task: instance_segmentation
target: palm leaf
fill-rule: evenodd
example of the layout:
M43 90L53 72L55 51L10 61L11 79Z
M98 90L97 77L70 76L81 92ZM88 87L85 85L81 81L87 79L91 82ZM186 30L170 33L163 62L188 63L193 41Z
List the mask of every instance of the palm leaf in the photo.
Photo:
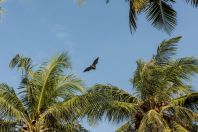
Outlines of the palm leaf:
M194 110L198 110L198 92L196 92L194 93L188 94L181 97L177 98L173 100L172 99L172 103L176 104L174 105L179 105L185 107L190 108Z
M26 113L26 111L22 103L16 95L13 89L8 86L9 85L4 84L0 84L0 112L1 110L0 116L5 118L9 118L10 116L10 119L16 118L17 120L21 120L23 116L24 113Z
M69 58L67 54L65 53L63 53L58 56L53 57L47 65L44 62L44 64L41 68L40 75L41 73L40 83L41 87L40 89L40 93L37 107L37 111L39 114L40 110L40 109L44 103L44 98L48 98L46 97L47 95L47 91L52 90L49 88L54 88L53 86L55 78L54 78L55 76L63 74L63 69L65 68L69 68L70 66Z
M26 73L27 72L31 69L32 69L32 62L31 58L27 57L24 57L18 54L10 61L9 67L13 69L13 68L17 67L18 71L20 69L24 69Z
M186 108L179 106L175 106L170 105L162 107L161 113L162 115L166 115L167 116L173 120L174 120L178 123L186 128L191 128L193 124L196 120L198 116L198 114L197 114L190 110Z
M143 70L145 67L145 62L141 60L138 60L136 61L137 67L135 71L134 75L132 79L130 79L130 81L133 85L133 86L136 90L136 92L140 94L140 92L143 86L142 87L143 82L142 84L143 80L143 77L144 79L143 74Z
M71 96L64 101L59 103L57 103L50 107L42 114L41 113L41 118L45 118L47 116L52 115L54 117L59 118L57 117L63 118L69 122L70 121L76 119L81 116L82 116L86 109L88 109L88 106L92 106L94 101L95 102L97 102L95 101L101 98L95 94L95 95L87 93L88 94L85 94L80 96L75 95Z
M8 121L4 120L0 120L0 131L3 132L15 132L15 128L17 123L15 122Z
M118 87L110 85L96 84L97 85L93 86L94 87L87 92L92 93L99 93L103 96L109 99L111 99L115 101L119 101L124 102L133 103L137 102L137 98L133 96L127 92L123 90L118 88Z
M184 0L188 3L189 3L194 7L198 7L198 0Z
M198 74L198 59L193 57L186 57L178 59L175 61L170 61L168 65L164 71L165 77L166 75L166 80L171 82L177 85L183 85L182 80L189 80L191 76L196 74L197 72Z
M172 2L174 1L160 0L150 0L150 2L147 7L145 11L145 12L147 16L148 21L151 21L152 25L157 28L166 32L169 34L170 34L176 25L176 14L175 10L174 10L169 2L173 3Z
M176 132L190 132L188 130L176 122L172 122L171 124L171 128Z
M132 132L135 132L135 130L132 126L133 123L129 121L129 122L126 123L116 130L116 132L130 132L128 131Z
M149 131L154 131L163 132L167 130L168 129L169 129L167 122L165 121L161 115L154 110L149 110L151 111L148 111L141 121L140 125L138 129L138 132Z
M137 11L136 13L135 9L133 5L133 1L131 0L130 0L129 7L130 5L129 12L129 22L130 30L131 32L136 30L137 28L136 22L137 20Z
M157 53L154 57L155 60L159 63L163 63L169 61L169 60L172 56L176 54L175 52L177 48L176 47L176 42L177 44L182 37L180 35L179 37L175 37L168 40L164 40L157 49Z
M95 97L98 98L92 102L96 102L94 104L88 105L87 111L87 115L90 123L93 124L95 124L97 120L102 120L102 117L106 117L109 121L116 122L120 122L129 118L130 118L130 114L133 113L138 110L139 106L136 105L137 99L128 93L116 87L111 85L107 85L97 84L92 89L87 92L91 94L95 94L99 95Z

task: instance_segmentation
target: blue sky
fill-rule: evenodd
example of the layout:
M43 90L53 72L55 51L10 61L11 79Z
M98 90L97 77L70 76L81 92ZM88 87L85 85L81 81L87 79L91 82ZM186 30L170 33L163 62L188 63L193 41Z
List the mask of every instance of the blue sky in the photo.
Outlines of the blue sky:
M122 0L112 1L110 4L106 5L104 0L88 0L83 6L79 6L72 0L5 0L3 5L4 13L0 21L0 76L0 82L5 82L16 88L18 87L20 77L18 73L9 69L8 66L10 60L15 54L19 53L31 57L36 64L48 59L53 55L64 51L68 51L71 57L74 73L84 80L88 87L96 83L110 83L130 92L132 91L132 87L129 82L130 77L131 78L136 67L135 62L136 60L141 58L145 60L150 59L155 52L158 45L162 40L179 35L184 36L178 46L178 53L177 57L190 56L198 56L197 33L198 9L193 8L185 3L184 1L179 1L175 7L178 12L178 25L175 30L170 36L153 28L150 24L145 21L144 15L140 16L138 20L138 29L136 33L132 35L130 33L128 23L128 5ZM93 127L89 127L87 123L83 123L85 127L89 128L93 132L102 132L100 131L112 132L119 126L115 124L112 125L104 120ZM96 57L101 57L96 71L88 73L82 73L83 69ZM191 83L194 87L195 90L198 90L198 78L194 77Z

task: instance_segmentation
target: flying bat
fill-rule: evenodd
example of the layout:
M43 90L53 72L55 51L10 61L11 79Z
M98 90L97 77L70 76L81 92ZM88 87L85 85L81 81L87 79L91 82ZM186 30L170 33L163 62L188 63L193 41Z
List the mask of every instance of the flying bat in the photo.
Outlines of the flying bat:
M86 72L91 70L95 70L96 68L97 62L98 64L99 57L97 57L92 64L93 65L91 65L84 70L83 72Z

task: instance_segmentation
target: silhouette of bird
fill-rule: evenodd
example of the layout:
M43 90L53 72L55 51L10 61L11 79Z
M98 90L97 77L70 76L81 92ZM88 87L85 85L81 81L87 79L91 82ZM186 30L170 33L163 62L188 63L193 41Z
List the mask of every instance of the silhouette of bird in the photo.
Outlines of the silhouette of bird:
M92 64L93 65L91 65L84 70L83 72L86 72L91 70L95 70L96 68L97 62L98 64L99 57L97 57Z

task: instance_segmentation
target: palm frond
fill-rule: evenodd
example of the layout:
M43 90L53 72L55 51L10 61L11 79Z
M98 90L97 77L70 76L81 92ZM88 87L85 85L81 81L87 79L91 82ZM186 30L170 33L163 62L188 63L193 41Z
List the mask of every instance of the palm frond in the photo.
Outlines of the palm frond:
M168 119L174 120L181 125L186 128L191 128L193 123L195 122L198 116L198 114L197 114L190 110L186 108L179 106L175 106L170 105L162 107L161 114L162 115L168 117L170 118Z
M193 57L185 57L183 58L178 59L175 61L169 62L168 66L167 67L164 71L164 73L166 77L167 81L169 81L177 85L183 85L182 80L189 80L191 76L196 74L197 72L198 74L198 59Z
M163 132L167 130L168 128L169 130L169 127L167 123L159 113L158 114L155 110L151 110L147 112L146 115L145 114L142 120L141 120L139 128L138 127L138 132L149 131L154 131Z
M31 78L34 77L32 78L36 77L34 75L30 78L29 79L27 78L22 78L22 80L20 84L18 96L19 94L20 98L24 105L31 114L34 110L35 111L38 98L38 94L37 85L35 84L35 80Z
M173 86L175 85L171 86L168 88L167 89L165 92L168 96L182 94L190 94L192 90L191 91L191 86L185 85L181 86L183 85L179 86Z
M136 30L137 28L136 22L137 20L137 12L136 12L134 7L133 4L132 0L130 0L129 7L130 5L129 12L129 22L130 30L131 32Z
M188 3L189 3L194 7L198 7L198 0L184 0Z
M72 91L70 92L74 91L78 92L83 93L85 92L85 88L83 86L82 81L75 76L73 75L68 75L64 76L60 76L57 80L56 85L56 89L57 91L61 91L61 89L64 94L63 90L64 91Z
M131 34L134 30L135 32L137 28L136 20L137 22L137 15L145 8L148 3L147 4L147 0L125 0L129 2L129 23Z
M129 121L116 130L116 132L130 132L128 131L132 132L135 132L135 130L132 125L133 123Z
M171 122L171 126L172 130L174 130L176 132L190 132L188 130L176 122L172 121L174 122Z
M86 129L80 124L76 122L72 122L74 123L70 123L64 124L64 127L63 127L65 131L70 132L90 132Z
M109 121L116 123L119 123L123 121L127 120L131 118L131 114L133 110L133 113L136 109L134 105L133 107L133 104L120 102L100 102L98 103L94 103L94 105L89 105L86 112L87 117L90 124L96 124L98 120L99 121L104 119L103 117ZM129 110L129 108L132 108L132 110ZM119 106L116 105L119 104Z
M20 69L25 70L25 72L28 72L32 67L32 62L31 58L27 57L24 57L18 54L14 57L13 58L10 62L9 67L13 69L13 68L17 67L18 71Z
M83 114L88 107L89 105L93 105L93 102L95 102L99 96L86 93L88 94L80 95L74 95L69 98L68 97L65 101L58 103L57 103L50 107L42 114L41 113L41 118L45 118L47 116L52 116L58 118L58 117L63 118L69 122L69 121L74 120L83 115Z
M154 59L158 62L156 63L164 63L168 61L169 61L169 60L172 56L176 54L175 52L177 48L176 47L176 42L177 44L182 37L180 35L179 37L175 37L168 40L166 40L162 41L160 45L157 49L157 53L158 54L154 55Z
M123 90L118 88L118 87L110 85L98 84L94 85L96 86L92 86L94 87L87 92L92 93L99 93L103 96L109 99L116 101L120 101L124 102L133 103L137 102L137 98L133 96L127 92Z
M138 60L136 61L137 67L134 74L133 78L130 79L130 81L133 85L133 86L138 94L142 94L141 93L141 92L144 86L143 85L143 81L144 83L145 76L143 75L144 71L148 71L146 69L146 62L144 62L144 61L140 59L141 60ZM142 95L138 95L140 96Z
M39 114L40 110L40 109L44 103L44 99L47 98L47 91L49 91L54 88L53 86L55 82L54 81L56 80L56 76L64 74L63 73L65 68L69 68L71 66L70 63L69 58L67 54L68 53L63 53L59 55L52 58L48 64L44 63L42 67L41 68L40 75L41 73L40 78L42 80L38 81L40 82L40 91L38 103L37 107L37 111Z
M197 110L198 112L198 92L193 93L189 94L188 94L178 98L172 100L172 102L173 104L185 107L190 108L193 110Z
M136 105L137 101L137 98L134 97L128 93L116 87L111 85L107 85L97 84L92 89L88 91L88 93L98 95L97 97L96 95L96 100L92 101L94 102L94 104L88 105L87 108L87 115L88 119L91 124L95 124L97 122L95 121L102 120L104 116L105 117L110 121L115 122L120 122L125 120L131 118L131 113L135 113L139 108L140 107Z
M3 119L4 118L16 119L19 120L23 118L23 114L27 112L26 111L22 103L19 99L15 93L15 92L12 88L5 84L0 84L0 112L1 110L0 115Z
M15 132L15 128L17 123L15 122L3 120L0 120L0 131L3 132Z
M109 121L116 122L118 123L131 118L133 117L129 117L133 114L131 113L135 113L139 110L139 106L136 104L123 102L113 101L112 102L108 102L110 103L105 106L107 106L106 110L104 106L104 108L106 112L106 116Z
M48 130L51 131L57 131L64 132L62 131L69 132L89 132L89 131L85 129L82 125L77 122L73 122L69 123L62 121L61 122L59 121L54 122L50 121L51 123L52 124L48 124Z
M147 16L148 21L151 21L152 25L157 28L166 32L169 34L170 34L176 25L176 11L172 8L171 4L175 1L159 0L150 0L150 3L148 4L146 9L145 12Z

